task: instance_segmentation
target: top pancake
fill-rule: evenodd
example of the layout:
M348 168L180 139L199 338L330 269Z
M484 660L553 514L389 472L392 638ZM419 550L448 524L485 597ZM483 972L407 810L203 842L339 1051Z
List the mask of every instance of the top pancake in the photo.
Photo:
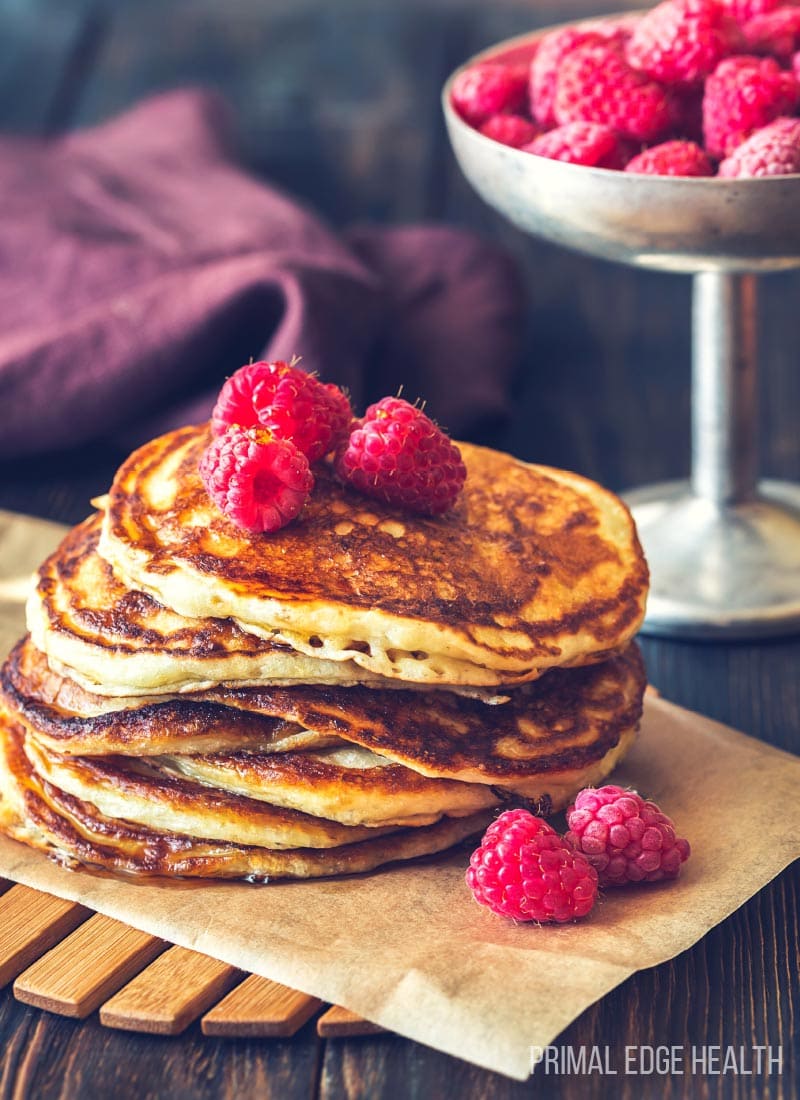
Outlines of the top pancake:
M387 677L418 683L489 685L530 681L550 667L591 663L621 648L637 630L644 614L648 572L629 512L617 497L578 475L526 464L489 449L460 445L469 476L455 508L441 517L419 517L371 500L339 484L325 467L316 468L316 486L300 517L278 532L256 536L242 532L212 504L196 470L209 438L207 425L183 428L145 444L121 466L110 492L99 549L128 586L145 591L181 615L231 617L246 631L318 658L351 662Z

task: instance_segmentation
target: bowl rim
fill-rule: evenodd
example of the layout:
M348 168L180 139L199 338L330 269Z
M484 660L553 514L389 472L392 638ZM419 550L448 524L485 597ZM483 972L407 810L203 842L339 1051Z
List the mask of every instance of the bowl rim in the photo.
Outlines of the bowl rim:
M483 134L463 119L452 104L452 85L458 75L472 66L488 61L499 54L518 48L531 41L542 38L547 33L567 27L643 15L652 8L636 8L570 20L548 25L501 40L481 50L458 65L445 80L440 96L443 112L447 123L473 135L478 141L488 143L486 147L495 147L502 144ZM753 189L758 186L786 185L787 181L800 180L800 173L785 173L780 175L727 177L672 176L627 172L623 170L581 165L539 156L511 146L502 146L508 153L523 158L531 158L560 165L565 172L600 173L602 177L623 177L630 181L632 187L648 187L654 189L679 185L701 188L715 185L729 190L743 186ZM780 117L800 117L796 115Z

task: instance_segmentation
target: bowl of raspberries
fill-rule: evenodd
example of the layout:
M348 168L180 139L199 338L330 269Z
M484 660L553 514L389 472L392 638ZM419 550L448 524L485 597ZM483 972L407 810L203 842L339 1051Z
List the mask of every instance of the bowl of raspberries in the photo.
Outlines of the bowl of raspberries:
M613 15L551 27L499 44L465 63L448 80L442 98L450 139L463 172L481 196L526 231L607 258L667 270L765 271L800 265L800 8L771 0L664 0L647 11Z

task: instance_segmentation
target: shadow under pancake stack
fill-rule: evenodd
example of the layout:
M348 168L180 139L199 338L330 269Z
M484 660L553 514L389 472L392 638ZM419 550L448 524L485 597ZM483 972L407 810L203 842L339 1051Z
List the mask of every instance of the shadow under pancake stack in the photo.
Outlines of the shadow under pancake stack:
M95 514L71 531L39 570L28 606L28 632L3 665L0 704L0 830L65 862L143 874L263 879L344 874L443 850L484 829L499 806L531 801L544 813L563 807L581 787L602 781L633 742L640 718L645 677L634 637L643 617L648 574L630 516L618 498L579 476L524 464L492 450L460 445L469 474L461 498L445 516L420 518L367 499L322 471L299 519L271 535L244 534L213 506L196 470L209 438L206 425L177 430L146 445L126 460Z

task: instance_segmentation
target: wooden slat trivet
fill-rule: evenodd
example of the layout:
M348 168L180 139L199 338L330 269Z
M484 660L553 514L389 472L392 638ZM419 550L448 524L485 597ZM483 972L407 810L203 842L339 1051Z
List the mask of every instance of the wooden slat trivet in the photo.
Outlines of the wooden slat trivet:
M199 953L180 948L76 904L0 878L0 988L15 979L14 992L16 999L54 1013L81 1019L100 1007L100 1023L112 1028L176 1035L204 1012L200 1027L208 1037L289 1037L299 1030L324 1002L259 976L249 975L231 990L243 972ZM384 1029L334 1005L319 1019L318 1034L327 1038L374 1034Z
M71 932L82 922L91 916L91 911L77 904L45 894L22 885L14 885L0 896L0 927L2 934L0 941L0 988L12 981L36 959Z
M19 976L14 986L15 997L25 1003L74 1018L85 1018L168 946L165 941L130 927L121 922L100 914L95 914Z
M205 955L174 945L153 962L100 1008L100 1022L106 1026L121 1029L168 1035L179 1034L229 990L243 975L238 969Z
M201 1027L204 1034L214 1036L286 1037L293 1035L322 1005L323 1001L257 975L251 975L202 1018Z
M378 1034L386 1030L379 1025L364 1019L351 1011L341 1006L332 1006L317 1020L317 1034L323 1038L342 1038Z

